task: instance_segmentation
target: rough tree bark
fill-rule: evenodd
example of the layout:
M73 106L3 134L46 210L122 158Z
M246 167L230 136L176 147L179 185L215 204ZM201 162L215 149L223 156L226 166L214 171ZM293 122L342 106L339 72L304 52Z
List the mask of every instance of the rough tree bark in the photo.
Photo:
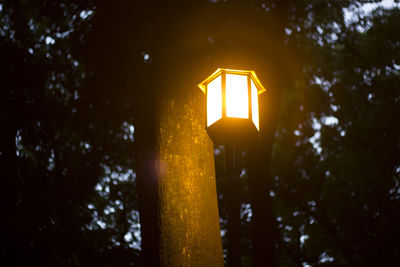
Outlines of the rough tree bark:
M154 75L148 86L154 88L153 99L148 100L153 103L142 108L149 110L151 125L144 121L144 128L140 135L144 143L139 145L138 180L142 196L141 213L143 234L144 258L145 266L223 266L222 246L219 223L215 177L213 145L205 130L205 96L196 86L203 76L195 66L197 62L192 48L188 43L196 32L192 32L187 23L188 12L192 10L194 2L180 5L155 1L152 30L153 44L151 55ZM135 138L136 143L141 141Z
M204 96L192 86L187 86L188 93L175 95L170 94L162 100L159 133L157 140L157 150L159 154L158 170L159 174L159 196L160 202L161 266L223 266L222 247L220 235L215 178L213 146L204 128Z

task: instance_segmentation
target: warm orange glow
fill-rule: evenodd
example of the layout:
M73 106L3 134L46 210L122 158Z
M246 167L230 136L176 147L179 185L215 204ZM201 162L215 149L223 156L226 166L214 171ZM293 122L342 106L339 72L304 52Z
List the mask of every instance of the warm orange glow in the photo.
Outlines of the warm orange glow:
M207 126L210 126L222 117L222 91L221 74L207 85Z
M258 131L259 129L259 117L258 100L258 96L257 89L252 79L251 80L251 92L252 116L252 120Z
M245 118L249 118L248 97L247 76L243 75L230 74L226 74L226 113L227 117Z
M206 112L207 116L206 123L208 127L214 124L217 125L221 125L225 124L226 118L234 118L247 119L252 122L258 131L260 130L259 115L259 108L258 95L266 91L254 71L246 70L239 70L218 68L218 69L197 86L206 94L207 108ZM249 98L251 98L251 109L249 111ZM220 119L222 124L219 124Z

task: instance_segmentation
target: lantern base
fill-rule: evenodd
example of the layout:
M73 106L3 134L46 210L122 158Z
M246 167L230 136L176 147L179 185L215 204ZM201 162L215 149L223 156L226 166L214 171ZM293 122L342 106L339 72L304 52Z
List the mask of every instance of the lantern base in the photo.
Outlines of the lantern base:
M254 141L258 138L259 134L257 129L252 121L248 119L227 117L224 117L211 125L207 127L207 131L210 137L214 143L219 144L232 144L245 145L250 143Z

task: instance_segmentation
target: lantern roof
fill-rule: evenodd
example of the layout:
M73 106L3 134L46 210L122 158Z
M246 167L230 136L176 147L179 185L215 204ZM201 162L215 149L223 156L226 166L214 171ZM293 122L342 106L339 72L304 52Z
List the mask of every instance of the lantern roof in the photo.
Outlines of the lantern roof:
M223 72L230 74L245 75L250 75L250 76L257 88L258 94L260 94L266 91L266 90L256 75L255 71L247 70L238 70L230 69L218 68L217 70L199 84L198 83L198 87L203 91L204 94L206 91L206 85L209 83Z

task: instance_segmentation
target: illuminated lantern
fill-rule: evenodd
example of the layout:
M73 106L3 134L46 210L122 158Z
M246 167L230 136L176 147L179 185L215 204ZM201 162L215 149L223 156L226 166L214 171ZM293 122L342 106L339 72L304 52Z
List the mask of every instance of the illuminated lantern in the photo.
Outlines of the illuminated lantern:
M243 143L257 137L259 132L259 110L258 95L266 91L258 79L254 71L225 69L220 68L198 85L206 96L206 126L209 134L213 141L220 144L231 143Z

